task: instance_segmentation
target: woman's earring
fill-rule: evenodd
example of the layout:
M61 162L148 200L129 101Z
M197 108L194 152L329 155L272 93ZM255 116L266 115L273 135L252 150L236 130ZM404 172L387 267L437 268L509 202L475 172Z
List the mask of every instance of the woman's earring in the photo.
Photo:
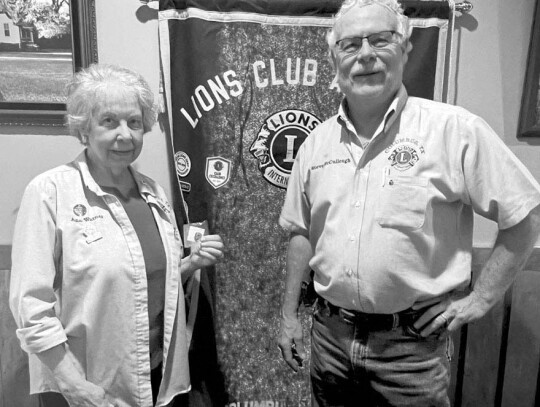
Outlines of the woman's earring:
M88 143L88 136L86 135L82 135L81 138L81 142L84 146L85 145Z

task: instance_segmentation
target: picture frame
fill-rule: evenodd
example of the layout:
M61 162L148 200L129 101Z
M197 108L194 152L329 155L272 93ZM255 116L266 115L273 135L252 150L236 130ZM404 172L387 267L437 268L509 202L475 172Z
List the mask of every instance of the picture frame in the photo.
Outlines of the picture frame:
M98 63L95 0L69 0L71 32L71 58L73 71L75 72L94 63ZM4 127L9 126L29 126L66 128L65 122L66 104L61 102L5 101L0 101L0 126Z
M518 131L518 137L540 137L540 1L538 0L536 2L532 27L524 84Z

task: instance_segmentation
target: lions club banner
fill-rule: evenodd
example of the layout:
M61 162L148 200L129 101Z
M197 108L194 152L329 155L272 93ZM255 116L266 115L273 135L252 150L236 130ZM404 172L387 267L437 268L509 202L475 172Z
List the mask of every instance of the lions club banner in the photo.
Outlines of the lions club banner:
M207 222L210 233L220 233L227 246L225 259L212 270L206 270L196 276L189 288L192 390L189 404L202 406L257 407L309 406L310 397L308 368L296 375L282 361L276 342L279 325L279 310L284 281L285 258L288 236L277 225L288 179L298 148L314 128L337 111L342 96L330 87L334 74L328 59L325 35L341 2L336 0L161 0L160 5L160 42L166 107L172 143L174 170L178 180L178 197L182 193L188 208L189 222ZM412 39L413 47L405 73L405 83L411 95L440 100L451 98L452 7L446 2L408 1L403 3L414 27ZM304 317L307 340L310 318L306 309Z

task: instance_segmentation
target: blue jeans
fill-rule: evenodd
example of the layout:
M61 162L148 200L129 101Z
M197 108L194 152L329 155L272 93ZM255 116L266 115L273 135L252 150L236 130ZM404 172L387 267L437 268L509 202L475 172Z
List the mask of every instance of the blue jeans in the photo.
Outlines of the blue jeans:
M392 406L415 407L450 407L447 392L450 380L450 360L453 351L451 339L447 334L440 335L435 333L426 338L422 338L408 326L399 326L390 330L372 331L357 321L332 312L318 301L314 306L312 333L311 370L312 392L312 406L317 407L329 406L356 407L373 407Z

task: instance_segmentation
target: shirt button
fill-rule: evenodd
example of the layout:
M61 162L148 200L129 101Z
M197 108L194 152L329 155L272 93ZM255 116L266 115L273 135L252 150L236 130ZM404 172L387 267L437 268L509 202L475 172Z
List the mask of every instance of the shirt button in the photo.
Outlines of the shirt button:
M392 181L391 179L389 182L389 185L393 185L394 183L393 179Z
M349 238L350 241L354 242L355 240L355 236L354 235L350 235Z
M354 204L355 207L357 208L361 207L361 203L360 201L356 201Z
M347 271L347 275L350 277L352 276L353 272L351 268L350 267Z

